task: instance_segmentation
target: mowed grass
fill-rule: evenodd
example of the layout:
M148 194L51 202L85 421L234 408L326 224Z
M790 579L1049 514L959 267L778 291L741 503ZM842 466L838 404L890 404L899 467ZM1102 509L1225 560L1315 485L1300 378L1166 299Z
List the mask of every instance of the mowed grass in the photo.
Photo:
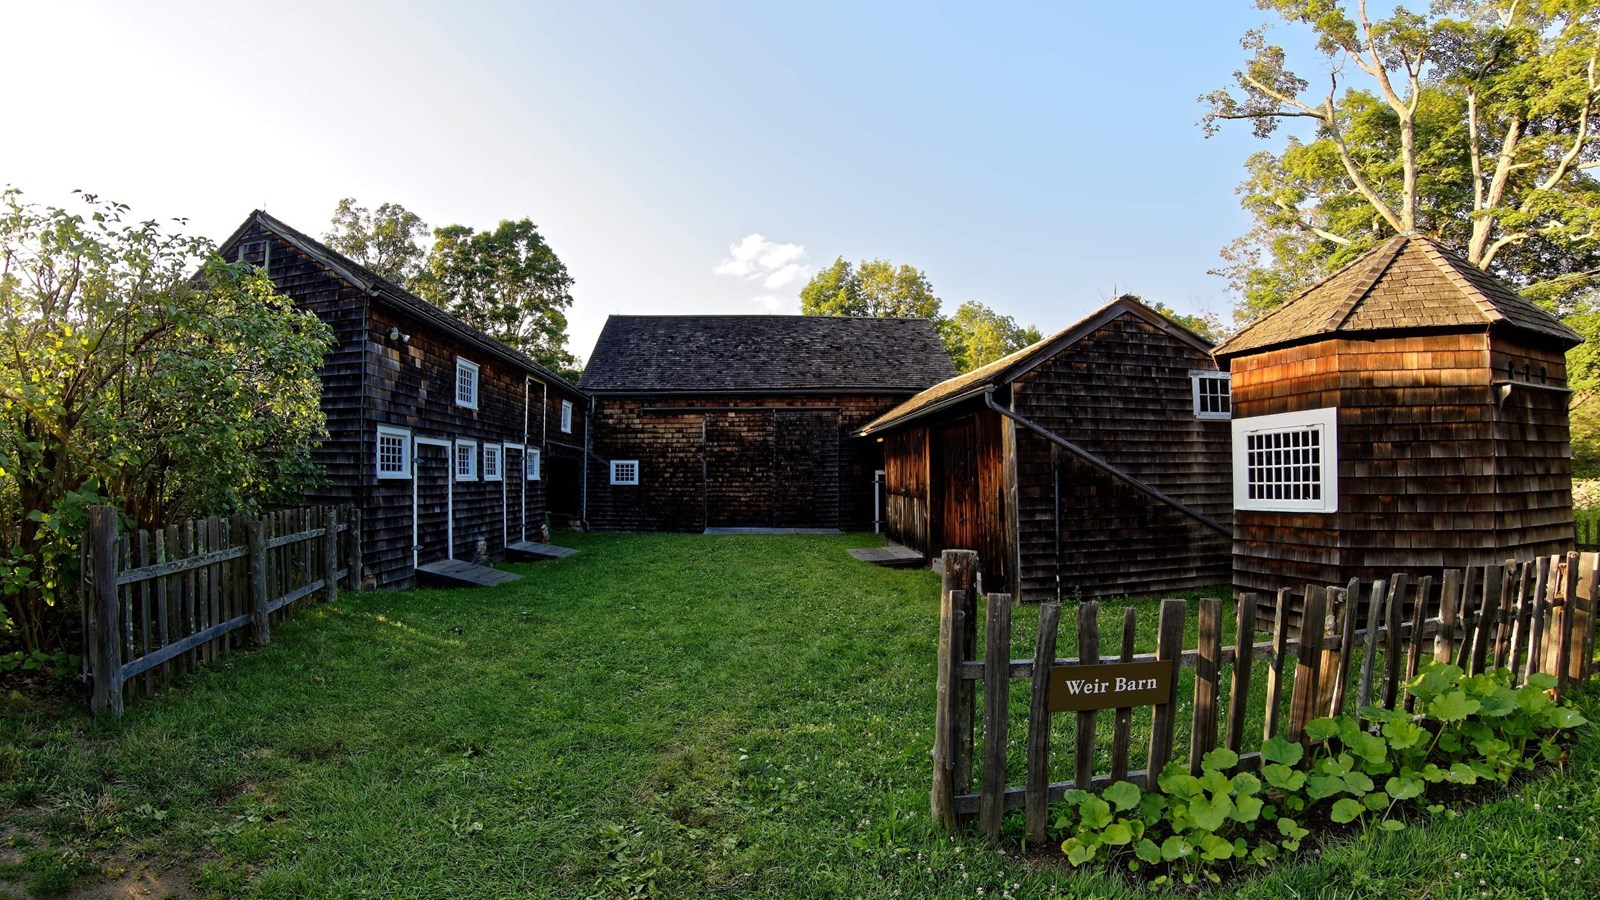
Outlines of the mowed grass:
M0 823L50 846L53 860L141 862L180 876L196 894L277 897L974 897L1117 897L1146 895L1113 873L1079 872L986 848L977 836L942 837L927 819L939 581L931 572L883 570L852 561L845 549L879 543L875 536L568 535L560 539L583 552L566 560L514 567L525 579L495 590L347 594L334 606L313 605L275 629L271 648L234 657L167 694L133 703L120 723L11 697L0 720ZM1593 774L1600 743L1587 733L1566 773L1526 783L1485 804L1399 835L1345 836L1227 892L1245 896L1589 896L1600 881L1600 779ZM1019 607L1013 656L1030 656L1036 607ZM1121 603L1102 609L1102 651L1117 646ZM1056 722L1057 779L1067 777L1070 717ZM1153 630L1156 603L1139 601L1143 650ZM1058 653L1073 656L1072 615ZM1013 715L1012 746L1020 747L1021 716ZM104 876L80 876L80 889Z

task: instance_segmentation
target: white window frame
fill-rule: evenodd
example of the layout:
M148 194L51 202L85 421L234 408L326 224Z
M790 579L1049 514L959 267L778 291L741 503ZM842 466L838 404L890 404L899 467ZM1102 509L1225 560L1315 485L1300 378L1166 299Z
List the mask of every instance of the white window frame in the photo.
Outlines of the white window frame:
M481 381L479 365L461 357L456 358L456 372L454 389L456 406L477 410L479 406L479 398ZM463 396L463 375L470 375L470 397Z
M380 480L409 480L412 476L412 434L410 429L379 424L376 428L375 445L375 477ZM385 437L398 438L401 444L400 470L385 470L383 466L383 442Z
M1231 373L1211 370L1194 370L1190 372L1191 378L1193 409L1195 418L1205 420L1227 420L1232 418L1231 383ZM1228 386L1228 412L1205 411L1202 407L1202 383L1208 380L1221 381Z
M452 470L454 474L454 481L459 482L479 481L478 442L474 440L457 439L454 444L452 456ZM461 454L464 449L470 450L468 458L470 465L468 471L464 474L461 466L462 458Z
M573 405L571 401L561 400L560 423L560 429L562 433L572 433L573 417Z
M486 443L483 446L482 473L482 481L501 481L503 477L504 450L502 444ZM494 459L493 472L490 463L490 459Z
M525 480L532 481L539 481L542 477L542 452L540 448L530 447L525 452Z
M610 484L624 486L637 486L640 482L639 460L633 460L612 460L610 464ZM624 467L631 467L632 478L628 479L623 475L619 475L619 471L624 472L629 471Z
M1338 453L1337 408L1330 407L1289 413L1232 419L1234 506L1236 510L1329 513L1338 511ZM1249 484L1251 436L1296 433L1317 433L1316 464L1319 470L1319 498L1252 498ZM1290 453L1290 458L1276 465L1292 468L1313 465L1307 460L1295 460L1294 453L1298 448L1290 447L1256 452Z

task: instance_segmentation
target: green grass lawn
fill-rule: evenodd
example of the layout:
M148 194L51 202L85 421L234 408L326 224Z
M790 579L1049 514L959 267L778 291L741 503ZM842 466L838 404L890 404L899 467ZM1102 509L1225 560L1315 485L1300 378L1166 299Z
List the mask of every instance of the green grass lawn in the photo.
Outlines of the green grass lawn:
M0 700L0 801L8 845L0 878L45 887L94 887L107 863L145 866L195 895L289 897L721 896L726 897L975 897L1118 897L1147 895L1111 874L1072 872L987 849L974 834L951 840L933 830L928 815L938 580L929 572L885 570L854 562L844 550L878 543L874 536L569 535L560 540L583 551L565 560L515 567L525 579L493 590L349 594L276 627L268 650L235 656L172 693L133 703L120 723L16 696ZM1524 783L1476 807L1402 833L1344 836L1228 891L1246 897L1592 897L1600 883L1600 741L1587 731L1566 773ZM1030 656L1035 607L1020 607L1012 655ZM1058 778L1066 778L1067 716L1057 726ZM1102 611L1103 647L1112 647L1120 606ZM1021 713L1013 716L1013 747L1020 747ZM1070 626L1059 652L1072 655ZM1139 610L1153 626L1154 603Z

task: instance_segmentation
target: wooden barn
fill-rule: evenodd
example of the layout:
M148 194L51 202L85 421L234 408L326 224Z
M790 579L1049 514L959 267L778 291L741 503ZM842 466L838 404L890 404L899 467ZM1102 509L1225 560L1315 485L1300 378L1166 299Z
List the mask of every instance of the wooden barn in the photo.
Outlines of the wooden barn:
M1215 355L1231 372L1233 402L1234 585L1241 590L1269 591L1311 583L1344 584L1352 577L1373 578L1399 569L1422 573L1570 549L1573 527L1565 355L1581 338L1507 286L1428 238L1396 237L1262 318L1218 347Z
M693 531L726 528L871 529L874 516L874 474L881 466L880 448L848 439L854 431L889 408L955 373L953 366L930 320L758 315L723 316L611 316L604 327L579 384L593 399L590 470L586 506L588 523L598 529Z
M888 538L931 557L947 549L976 550L985 591L1007 591L1028 600L1150 593L1226 583L1230 568L1229 395L1227 375L1216 370L1210 342L1125 295L1076 324L1023 350L924 391L863 427L861 437L884 448Z
M418 568L438 570L445 562L502 557L508 544L541 539L548 509L578 513L588 401L578 389L528 358L262 211L256 211L219 248L225 258L242 259L265 269L281 293L331 326L336 342L320 371L329 436L315 454L330 481L325 491L307 498L308 503L351 504L361 509L363 585L400 588L415 584Z

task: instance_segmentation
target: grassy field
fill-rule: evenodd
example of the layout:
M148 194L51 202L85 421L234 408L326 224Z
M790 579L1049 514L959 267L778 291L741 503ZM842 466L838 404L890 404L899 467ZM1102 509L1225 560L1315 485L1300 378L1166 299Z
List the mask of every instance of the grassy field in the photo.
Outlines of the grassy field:
M516 567L525 579L502 589L351 594L275 628L273 645L192 678L180 691L133 704L121 722L95 721L70 706L0 697L1 874L15 889L102 891L107 882L139 876L180 896L344 897L974 897L1119 897L1148 895L1110 874L1070 872L934 832L927 818L937 597L935 575L859 565L844 550L877 543L872 536L563 535L581 554L561 561ZM1600 880L1600 743L1590 730L1576 748L1568 773L1525 783L1459 815L1396 834L1342 837L1226 892L1239 897L1589 897ZM1014 655L1027 655L1034 612L1020 609ZM1141 620L1153 622L1153 604L1139 603ZM1105 609L1106 630L1121 612Z

